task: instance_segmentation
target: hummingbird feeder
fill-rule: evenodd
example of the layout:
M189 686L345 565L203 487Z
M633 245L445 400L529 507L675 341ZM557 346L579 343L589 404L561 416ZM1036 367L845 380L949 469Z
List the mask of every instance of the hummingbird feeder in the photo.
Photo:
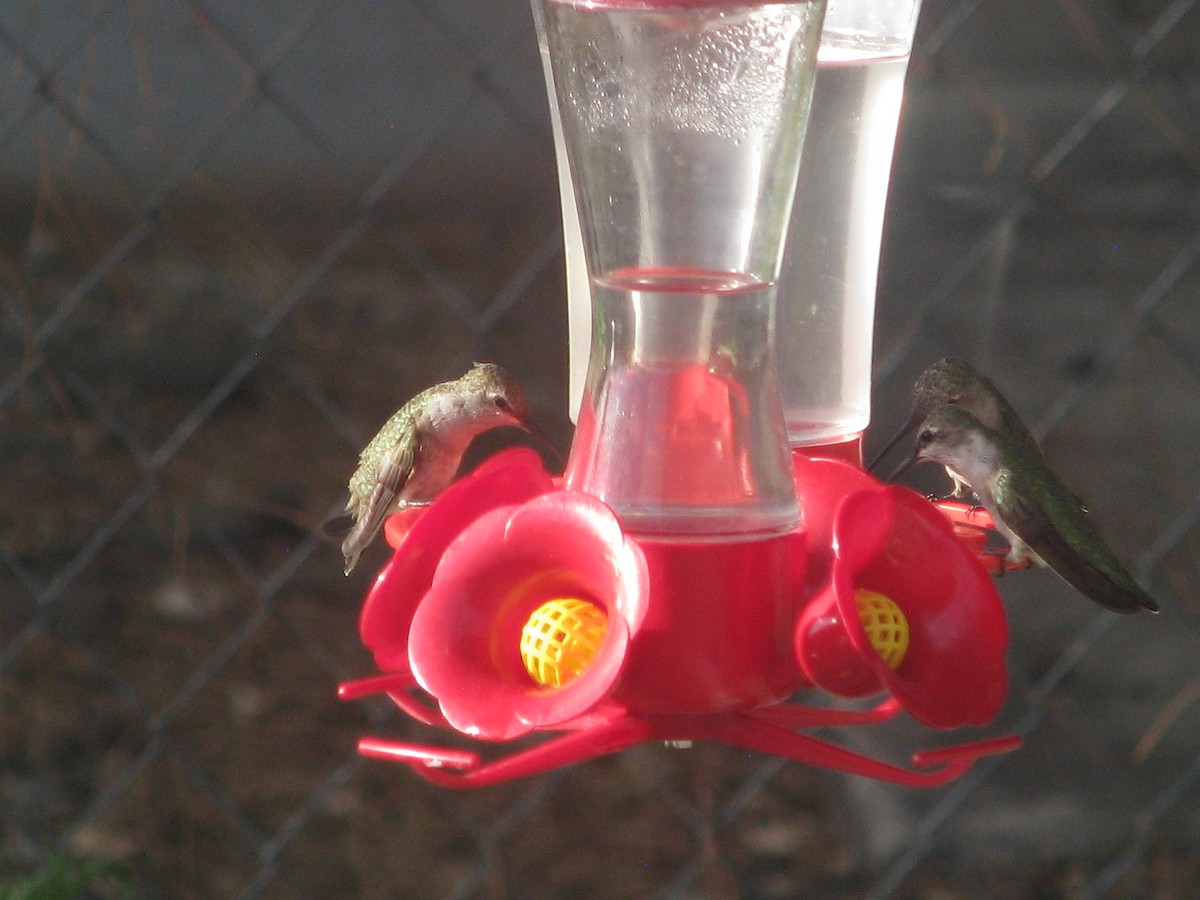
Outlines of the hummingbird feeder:
M980 757L1013 749L1014 737L991 738L918 752L906 765L873 759L807 733L810 729L869 726L904 712L935 730L987 725L1006 698L1007 620L988 571L986 515L949 502L941 509L905 487L883 485L861 469L861 435L867 424L875 272L890 159L918 0L830 0L764 3L727 0L533 0L548 82L563 196L572 328L572 405L578 425L564 475L552 478L529 449L501 451L451 486L430 506L393 515L384 530L395 552L365 600L360 631L382 674L341 685L344 700L383 692L412 719L480 742L478 750L364 737L362 754L402 762L431 782L453 787L484 786L609 754L650 739L680 745L708 739L912 787L941 784L965 772ZM479 751L522 739L505 753ZM776 342L776 316L788 332Z

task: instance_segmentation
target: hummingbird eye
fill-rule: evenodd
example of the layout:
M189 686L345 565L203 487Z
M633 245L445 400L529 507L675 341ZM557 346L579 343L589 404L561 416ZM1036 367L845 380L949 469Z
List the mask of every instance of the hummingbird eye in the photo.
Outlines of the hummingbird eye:
M497 408L503 411L510 411L510 406L506 398L502 396L495 397L493 402Z

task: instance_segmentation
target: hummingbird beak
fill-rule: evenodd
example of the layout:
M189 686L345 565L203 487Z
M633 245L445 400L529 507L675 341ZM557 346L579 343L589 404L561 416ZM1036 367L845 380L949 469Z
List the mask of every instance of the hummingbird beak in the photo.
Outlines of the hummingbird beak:
M895 481L911 467L923 459L918 454L914 453L915 454L903 463L889 476L888 481Z
M912 432L921 421L916 417L911 417L906 423L891 439L870 463L867 467L867 471L872 471L877 467L884 457L888 455L902 439ZM913 461L910 460L906 465L911 465Z
M559 447L551 440L547 434L531 422L522 422L519 426L528 432L532 437L537 439L550 453L560 467L565 468L566 462L565 456Z

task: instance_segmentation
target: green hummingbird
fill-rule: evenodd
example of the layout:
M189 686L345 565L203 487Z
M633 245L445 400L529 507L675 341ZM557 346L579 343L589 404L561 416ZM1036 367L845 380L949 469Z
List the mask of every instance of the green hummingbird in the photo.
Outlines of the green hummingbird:
M990 514L998 530L1010 543L1009 561L1018 563L1029 560L1048 567L1091 600L1114 611L1128 613L1144 608L1157 613L1159 604L1132 578L1100 534L1078 500L1047 465L1041 455L1004 432L990 428L960 405L944 404L931 411L920 426L913 456L903 468L922 461L935 461L967 483Z
M906 423L867 468L872 469L906 436L925 420L933 410L944 404L954 404L966 410L987 427L1007 436L1033 455L1040 457L1040 448L1028 428L995 385L966 361L959 358L947 357L931 365L920 374L913 386L910 415ZM955 485L951 496L961 499L969 495L970 489L956 474L946 469Z
M353 570L363 549L375 538L387 516L405 507L429 504L453 481L470 442L486 430L506 425L531 430L530 411L520 386L503 368L491 363L476 363L469 372L457 379L435 385L419 393L392 415L361 453L358 466L349 481L350 496L345 513L325 525L327 533L346 533L342 547L347 575Z

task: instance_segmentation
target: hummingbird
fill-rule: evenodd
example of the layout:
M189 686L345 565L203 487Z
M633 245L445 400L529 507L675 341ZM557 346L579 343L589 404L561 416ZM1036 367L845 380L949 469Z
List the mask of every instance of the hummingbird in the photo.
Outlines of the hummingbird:
M452 483L471 440L487 430L506 425L531 430L530 411L520 386L505 370L493 363L476 363L463 377L435 385L416 395L391 416L361 453L358 466L349 481L350 496L345 513L325 525L328 533L346 533L341 548L345 558L345 573L349 576L366 546L372 541L389 515L408 506L427 505Z
M1019 444L1028 452L1040 458L1041 452L1036 440L1020 417L993 383L962 358L947 357L931 365L919 375L913 387L909 420L869 465L872 470L907 435L926 419L936 408L944 404L954 404L966 410L988 428L1000 432ZM969 495L970 489L953 471L946 469L955 485L951 496L961 499Z
M1010 542L1009 561L1017 564L1029 560L1048 567L1091 600L1118 612L1128 613L1144 608L1157 613L1159 604L1131 577L1089 518L1076 496L1060 481L1041 456L1025 444L1002 431L990 428L961 406L946 403L933 410L921 423L913 455L904 467L927 460L942 464L972 489L991 516L998 530Z

